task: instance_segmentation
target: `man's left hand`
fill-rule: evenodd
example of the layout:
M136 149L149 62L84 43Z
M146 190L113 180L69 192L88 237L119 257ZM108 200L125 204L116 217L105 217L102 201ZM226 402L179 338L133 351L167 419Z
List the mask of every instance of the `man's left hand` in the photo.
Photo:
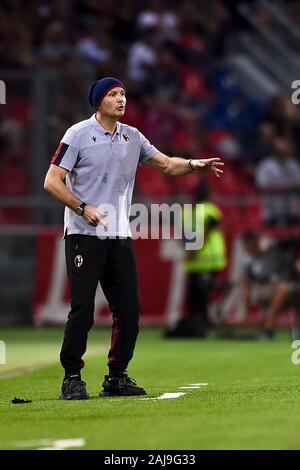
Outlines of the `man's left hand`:
M201 170L214 172L215 176L220 177L223 172L222 168L220 167L224 166L224 164L219 157L214 157L216 158L202 159L195 159L191 160L191 163L195 170L196 171L201 171Z

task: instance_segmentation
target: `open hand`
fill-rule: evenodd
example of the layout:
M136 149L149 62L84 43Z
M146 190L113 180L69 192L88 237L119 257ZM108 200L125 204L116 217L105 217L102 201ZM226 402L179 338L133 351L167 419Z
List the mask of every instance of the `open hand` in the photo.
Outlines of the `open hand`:
M213 157L215 158L203 159L196 159L191 161L191 165L193 166L195 170L199 171L201 170L213 172L215 176L220 177L223 172L222 168L224 164L219 157Z

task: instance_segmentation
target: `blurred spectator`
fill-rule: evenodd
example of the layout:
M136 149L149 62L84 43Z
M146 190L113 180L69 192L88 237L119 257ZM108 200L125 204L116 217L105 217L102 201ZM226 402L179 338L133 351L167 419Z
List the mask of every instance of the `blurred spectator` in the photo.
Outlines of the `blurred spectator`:
M155 24L158 26L158 30L159 42L162 43L169 40L173 41L178 39L178 30L180 22L180 17L177 12L178 8L178 1L168 1L163 2L160 0L148 0L147 5L145 10L142 10L138 16L137 21L138 26L141 27L151 24Z
M63 23L58 21L54 21L48 25L45 34L45 38L40 50L40 59L42 64L48 66L57 67L62 65L69 59L72 52L72 47L69 40Z
M161 47L156 69L155 70L155 74L151 74L144 83L144 88L145 92L166 99L170 102L176 100L177 103L181 95L181 89L180 64L176 56L176 53L171 45L165 45Z
M104 63L110 60L113 48L111 32L112 28L112 19L108 17L102 19L100 28L98 21L94 20L89 28L86 36L79 40L77 47L77 51L82 62L84 69L88 72L94 71L94 66L100 63Z
M273 146L276 135L276 127L272 122L268 121L262 121L255 130L254 134L247 135L244 141L243 147L243 151L253 165L257 165L263 158L270 156L273 152Z
M268 340L273 339L275 326L278 315L285 309L290 308L296 309L296 314L298 321L294 323L299 323L299 302L300 298L299 267L297 261L297 249L299 249L300 237L277 241L264 239L254 232L246 232L242 239L246 255L242 285L243 299L245 303L247 317L249 317L250 311L252 306L257 306L261 308L264 315L262 337Z
M19 2L12 5L0 5L0 59L1 67L14 68L25 68L35 66L35 61L33 45L34 37L34 31L33 24L35 16L32 10L32 6L28 6L28 10Z
M24 136L22 126L16 122L11 120L5 120L0 123L0 196L22 196L28 194L30 186L26 167L25 163L28 156L24 150ZM24 223L28 222L28 214L27 209L20 208L6 207L0 208L0 223Z
M295 106L292 102L289 96L280 95L272 98L264 116L262 120L269 121L274 124L277 134L281 135L296 142L299 146L300 142L300 114L299 107Z
M1 167L0 176L1 180L0 185L0 195L22 195L27 193L29 187L25 168L25 164L27 155L24 150L25 146L23 129L21 125L15 121L6 119L0 122L0 163Z
M132 0L126 0L124 1L118 2L118 8L114 12L114 20L112 32L114 39L118 42L121 49L123 53L126 53L128 48L135 41L136 37L136 12L137 8L135 2L132 2Z
M185 122L177 107L164 98L159 98L155 98L151 109L147 114L144 121L144 125L145 131L149 139L155 145L159 147L164 151L171 150L175 135L178 129L185 128Z
M300 222L299 202L300 180L300 163L293 157L294 150L292 142L282 137L275 137L273 150L274 154L262 160L257 169L256 174L256 182L263 195L263 216L264 222L268 225L281 225L281 226L293 224Z
M158 58L157 42L158 22L157 18L155 16L147 17L147 22L143 22L139 25L138 40L132 44L129 50L128 57L128 68L127 72L130 79L137 82L141 81L142 82L152 75L157 64Z

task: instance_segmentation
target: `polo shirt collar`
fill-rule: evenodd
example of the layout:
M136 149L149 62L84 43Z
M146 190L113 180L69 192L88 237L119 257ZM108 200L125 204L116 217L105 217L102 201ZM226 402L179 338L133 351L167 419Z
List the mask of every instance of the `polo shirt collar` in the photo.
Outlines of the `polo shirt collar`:
M93 114L90 119L91 122L94 127L102 134L111 134L110 132L103 128L96 118L96 114ZM114 135L120 134L121 130L121 128L120 130L121 125L118 121L117 124L117 126Z

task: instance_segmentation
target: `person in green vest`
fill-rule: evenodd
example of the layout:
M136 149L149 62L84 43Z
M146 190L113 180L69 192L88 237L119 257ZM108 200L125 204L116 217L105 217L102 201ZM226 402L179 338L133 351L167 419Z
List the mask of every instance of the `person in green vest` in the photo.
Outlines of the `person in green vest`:
M214 281L217 273L225 269L227 265L226 246L225 238L221 227L222 213L220 209L213 203L209 201L209 191L207 186L202 183L197 189L192 207L183 206L182 213L182 221L185 235L191 231L200 233L203 232L203 244L201 248L193 250L185 250L184 269L187 274L187 297L186 301L187 311L187 315L179 321L173 331L168 331L167 336L205 336L206 329L211 326L208 316L209 298L209 294L214 284ZM201 220L196 220L196 215L202 214L203 220L203 226ZM203 205L203 212L197 210L198 203Z

